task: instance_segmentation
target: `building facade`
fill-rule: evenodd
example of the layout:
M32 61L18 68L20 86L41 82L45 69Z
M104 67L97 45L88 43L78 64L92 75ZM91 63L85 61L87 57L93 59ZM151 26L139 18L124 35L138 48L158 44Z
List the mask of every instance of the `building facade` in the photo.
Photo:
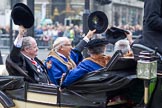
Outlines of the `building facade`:
M84 10L85 7L84 6L85 0L34 0L34 9L35 21L35 25L37 25L41 23L43 19L50 19L54 22L57 21L62 23L65 24L65 20L72 19L72 22L77 24L81 24L82 22ZM97 10L104 11L108 17L109 21L109 25L116 25L116 26L128 24L130 25L134 25L138 24L142 25L143 15L143 11L144 3L140 1L136 0L112 0L112 3L107 5L101 5L94 0L89 0L90 2L90 12L96 11ZM1 21L5 24L0 24L3 25L4 25L10 21L4 21L2 20L6 20L6 13L8 16L8 13L10 9L10 1L2 0L3 2L0 6L0 11ZM18 0L22 2L28 1L26 0ZM80 20L80 23L76 21Z
M127 24L130 25L134 25L138 24L142 25L143 15L143 7L144 3L140 1L136 0L112 0L112 3L107 5L101 5L97 2L94 0L89 0L90 2L90 12L92 12L98 10L103 11L107 14L109 21L109 25L114 25L118 26ZM35 12L38 13L42 14L42 9L41 9L43 4L46 3L46 18L49 18L53 20L54 21L58 21L64 24L65 24L65 20L69 19L76 20L82 20L84 11L84 0L35 0ZM41 16L38 16L38 14L36 14L37 19L40 19Z
M98 8L96 9L99 10L103 11L107 14L109 21L109 25L114 25L116 26L127 25L125 24L133 26L138 24L141 25L142 25L143 15L143 11L144 3L136 0L112 0L112 3L108 5L98 6L100 5L94 6Z

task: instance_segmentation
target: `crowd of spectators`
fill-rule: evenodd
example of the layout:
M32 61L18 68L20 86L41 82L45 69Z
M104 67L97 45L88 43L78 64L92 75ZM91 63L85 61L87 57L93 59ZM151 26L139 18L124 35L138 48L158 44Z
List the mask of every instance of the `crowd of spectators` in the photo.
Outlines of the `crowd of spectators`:
M75 46L79 41L82 37L83 33L84 34L82 30L83 30L82 26L75 25L71 24L72 25L67 26L60 24L56 24L58 25L42 25L44 26L39 25L36 27L35 28L35 37L39 38L40 40L44 41L44 45L49 45L50 47L53 42L57 37L61 37L63 36L67 37L72 40L72 45ZM122 29L131 31L133 35L138 36L140 36L142 33L142 27L139 25L132 26L128 25L121 25L123 26L118 26L119 28L123 28Z
M45 42L50 46L57 37L62 37L64 36L69 38L69 40L70 38L74 47L79 41L82 35L82 26L75 25L65 26L61 24L57 24L59 25L48 25L40 26L40 25L35 28L35 36L41 40Z
M62 37L64 36L69 38L72 42L72 46L74 46L81 40L84 33L83 32L83 27L81 26L70 24L72 25L66 26L62 24L48 24L46 25L40 25L36 26L34 31L35 33L35 37L39 46L46 46L45 48L51 49L51 47L54 41L57 37ZM131 31L134 36L140 36L142 33L142 27L139 25L132 26L128 25L121 25L123 26L118 26L119 28L123 28L122 29ZM10 32L10 28L9 26L5 26L5 27L0 26L0 34L9 34Z

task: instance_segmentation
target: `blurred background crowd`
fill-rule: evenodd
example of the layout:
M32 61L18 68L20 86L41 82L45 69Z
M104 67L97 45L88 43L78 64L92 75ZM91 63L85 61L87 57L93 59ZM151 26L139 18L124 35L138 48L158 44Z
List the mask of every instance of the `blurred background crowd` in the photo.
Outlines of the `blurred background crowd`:
M118 27L123 29L132 31L133 35L133 39L141 35L142 30L143 10L143 0L11 0L5 1L7 0L2 0L2 2L0 5L0 21L1 19L0 28L0 48L9 48L12 46L12 42L17 34L17 26L14 25L11 20L10 15L11 10L14 5L18 2L22 2L26 4L27 4L34 14L35 19L35 23L33 27L32 28L28 30L28 35L30 35L36 38L39 48L41 48L50 49L51 45L56 38L58 37L65 36L71 39L73 43L73 46L76 45L83 35L87 33L89 28L87 26L87 19L90 13L99 10L99 11L103 11L107 16L109 21L109 27L114 26ZM103 36L107 35L103 33Z

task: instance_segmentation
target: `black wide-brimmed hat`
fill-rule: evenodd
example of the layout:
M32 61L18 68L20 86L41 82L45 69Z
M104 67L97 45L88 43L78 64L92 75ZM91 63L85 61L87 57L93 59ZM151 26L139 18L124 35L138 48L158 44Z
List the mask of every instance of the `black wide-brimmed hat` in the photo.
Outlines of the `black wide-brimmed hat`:
M88 22L88 26L90 30L92 30L96 29L96 32L94 33L102 33L107 29L108 25L108 19L105 13L101 11L96 11L94 12L89 15Z
M115 42L117 42L119 40L126 38L126 34L128 34L130 33L126 30L115 27L111 27L110 29L107 29L106 34L106 36L110 43L115 44Z
M104 38L98 38L96 39L90 40L85 47L90 48L91 48L104 45L108 44L108 40Z
M20 25L25 27L23 28L30 28L34 23L34 18L33 14L27 5L26 5L22 3L18 3L16 4L15 4L11 12L11 16L15 25Z

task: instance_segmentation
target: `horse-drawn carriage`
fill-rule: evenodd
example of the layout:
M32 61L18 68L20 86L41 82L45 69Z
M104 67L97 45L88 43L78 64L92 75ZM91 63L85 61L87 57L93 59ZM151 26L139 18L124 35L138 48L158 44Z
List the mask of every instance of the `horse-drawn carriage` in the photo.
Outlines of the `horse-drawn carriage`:
M83 77L73 84L67 88L60 92L58 87L53 85L41 84L35 84L26 82L23 77L17 76L0 76L0 99L1 107L10 108L10 107L17 108L25 108L40 107L38 108L44 107L48 108L67 107L93 107L104 108L112 106L122 105L126 107L130 107L129 104L136 106L142 102L143 96L143 81L136 77L136 68L137 62L132 58L124 58L120 57L120 52L116 52L107 66L107 67L88 74Z
M60 92L58 87L54 85L40 84L35 84L26 82L23 77L17 76L0 76L0 98L1 108L31 108L35 107L44 108L44 107L49 108L56 108L60 107L62 108L66 107L70 108L77 107L86 108L90 107L99 108L111 108L116 107L120 108L121 106L125 108L129 108L136 107L139 105L144 105L143 101L144 91L144 81L138 78L136 74L137 66L137 61L132 58L124 58L120 56L120 51L116 52L106 67L86 75L61 92ZM151 50L141 46L135 45L135 48L139 48L143 50Z
M144 86L143 80L139 79L136 74L137 65L137 61L132 58L123 58L120 56L120 52L117 52L112 58L107 66L107 67L101 69L90 73L86 75L61 92L60 92L58 87L54 85L40 84L35 84L26 82L23 77L17 76L0 76L0 108L36 108L34 107L43 108L72 108L77 107L86 108L90 107L99 108L107 108L105 107L111 108L115 107L119 104L118 108L122 107L123 108L131 108L143 105L143 98ZM14 23L18 25L22 25L26 28L30 28L34 22L34 17L26 5L18 3L20 4L15 5L12 12L12 16ZM92 20L90 24L93 28L97 26L100 32L104 31L108 24L103 23L105 17L101 19L101 26L96 20ZM24 20L24 14L22 14L20 18L19 12L20 13L25 10L14 8L19 5L26 9L25 13L27 20ZM135 46L135 48L140 49L139 51L143 50L151 50L144 47ZM96 19L96 13L93 17L92 13L92 18ZM29 20L29 23L25 22ZM91 29L97 29L96 27Z

